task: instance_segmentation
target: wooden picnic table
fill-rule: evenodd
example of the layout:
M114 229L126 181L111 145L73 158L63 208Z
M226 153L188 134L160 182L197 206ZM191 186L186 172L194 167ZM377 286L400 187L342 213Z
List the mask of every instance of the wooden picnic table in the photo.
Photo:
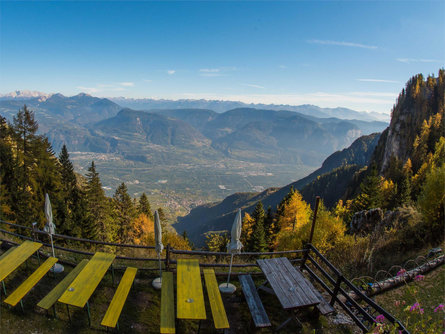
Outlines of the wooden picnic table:
M95 254L69 286L67 289L58 300L60 302L69 305L83 308L108 270L116 256L115 255L102 252L96 252Z
M293 266L287 258L283 257L281 258L263 259L257 260L258 265L265 275L274 292L282 305L283 309L292 309L303 308L316 305L320 303L320 300L313 291L314 287L312 285L302 274L298 269Z
M0 280L1 282L7 277L37 251L43 245L40 243L29 241L24 241L21 245L17 247L0 260Z
M204 302L204 298L201 278L199 266L199 261L195 259L178 259L177 264L177 318L181 319L202 320L206 319L206 314Z

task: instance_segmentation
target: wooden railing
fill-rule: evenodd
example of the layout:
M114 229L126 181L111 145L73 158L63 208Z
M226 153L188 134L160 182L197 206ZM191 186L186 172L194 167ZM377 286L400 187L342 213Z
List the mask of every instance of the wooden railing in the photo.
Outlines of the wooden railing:
M378 315L382 315L403 334L410 334L401 322L367 296L357 287L344 277L340 271L309 242L304 249L273 252L243 252L234 256L250 259L258 257L271 257L284 256L289 257L291 262L299 265L301 269L306 271L309 275L330 297L330 305L333 306L337 303L351 318L363 332L369 332L375 324L375 320ZM176 259L178 255L206 257L230 257L231 253L194 250L179 250L167 245L165 251L165 257L160 259L165 265L165 269L169 271L176 270L171 266L176 264ZM0 223L16 230L25 230L28 235L21 234L0 228L0 233L22 239L40 241L45 247L51 247L50 243L40 240L44 238L50 239L47 232L34 229L29 227L0 220ZM53 239L68 241L123 248L136 248L154 251L155 247L150 246L112 243L108 242L78 238L58 234L54 234ZM54 248L65 252L91 256L93 252L68 248L54 244ZM135 261L159 261L159 258L116 256L116 259ZM210 263L203 261L200 266L207 267L229 268L229 263L218 263L214 261ZM250 263L233 263L232 268L258 268L256 262ZM261 271L250 272L251 275L262 275ZM246 272L234 271L231 275L235 276ZM13 241L0 238L0 240L16 245ZM158 266L153 268L140 268L144 270L158 270ZM227 275L227 272L221 272L217 275ZM347 291L352 291L355 295L351 295Z

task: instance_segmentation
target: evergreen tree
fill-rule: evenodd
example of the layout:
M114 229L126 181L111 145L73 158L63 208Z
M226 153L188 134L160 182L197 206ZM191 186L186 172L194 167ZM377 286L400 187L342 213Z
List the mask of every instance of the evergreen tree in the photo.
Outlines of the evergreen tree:
M264 227L266 243L267 243L269 249L272 249L272 246L275 239L276 233L276 231L274 219L274 215L272 211L272 208L269 206L267 210L267 213L264 220Z
M161 228L164 230L167 225L167 221L165 213L161 206L157 209L161 225Z
M267 250L268 246L266 240L266 235L264 229L265 212L264 211L262 202L260 200L257 204L252 214L252 218L254 219L255 223L254 223L249 247L251 251L258 252L263 252Z
M354 204L355 211L368 210L374 208L381 207L382 203L382 190L381 186L382 182L382 178L378 175L376 166L374 163L371 167L370 173L360 185L361 192L359 196L355 199Z
M12 131L5 118L0 115L0 218L5 220L14 219L14 214L12 210L13 204L13 198L12 196L16 191L15 163L11 142Z
M38 217L34 217L34 207L32 198L33 194L33 189L31 179L31 170L36 161L35 155L33 151L37 137L36 133L38 125L34 118L34 113L28 109L26 105L17 114L13 119L13 133L16 143L16 150L15 155L17 168L16 173L17 187L17 191L14 195L13 203L14 205L13 209L16 213L17 223L30 224Z
M122 182L116 190L113 199L113 204L115 223L117 227L117 240L122 243L125 243L129 241L129 235L132 228L132 223L136 216L136 211L133 205L133 202L128 192L126 185Z
M59 207L58 216L61 233L76 236L80 236L81 232L79 227L83 225L86 218L86 206L85 195L78 185L73 165L69 158L69 154L65 144L64 144L61 150L59 157L61 180L61 190L63 198L62 203Z
M99 238L102 240L107 240L108 207L108 203L99 177L99 173L97 172L93 161L88 170L87 177L86 195L87 207L87 217L82 227L82 236L85 238L94 239Z
M138 209L138 213L143 213L152 220L154 219L150 204L148 200L148 198L145 193L143 193L140 198L139 201Z

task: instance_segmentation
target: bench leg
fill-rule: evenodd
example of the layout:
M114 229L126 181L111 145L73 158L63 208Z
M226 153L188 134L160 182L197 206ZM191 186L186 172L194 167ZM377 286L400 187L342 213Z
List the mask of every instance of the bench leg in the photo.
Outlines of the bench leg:
M200 333L201 325L201 320L199 320L198 330L198 334Z
M2 281L2 285L5 296L7 296L6 288L5 285L4 281Z
M111 265L112 280L113 288L115 285L115 278L113 265Z
M69 310L69 308L68 304L66 304L67 314L68 314L69 322L71 322L71 318Z
M119 325L118 320L116 324L117 330L118 332L119 330Z
M58 319L57 318L56 311L56 307L54 303L53 308L53 312L54 318Z
M91 320L90 315L89 302L86 303L87 307L87 311L88 317L89 327L91 327Z
M24 310L23 302L21 299L20 302L21 308L23 313L25 313Z

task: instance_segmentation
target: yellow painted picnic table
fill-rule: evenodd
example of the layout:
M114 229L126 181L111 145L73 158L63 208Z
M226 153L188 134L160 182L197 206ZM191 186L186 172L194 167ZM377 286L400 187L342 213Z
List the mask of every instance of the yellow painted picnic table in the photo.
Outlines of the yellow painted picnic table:
M40 243L29 241L24 241L21 245L17 247L13 250L7 255L0 260L0 282L4 280L7 277L37 251L43 245Z
M204 298L201 278L199 266L199 261L194 259L178 259L177 264L177 318L182 319L201 320L206 319L206 314L204 302Z
M65 304L82 308L84 307L100 282L115 258L115 255L102 252L96 252L95 254L88 263L73 281L58 300L60 302Z

